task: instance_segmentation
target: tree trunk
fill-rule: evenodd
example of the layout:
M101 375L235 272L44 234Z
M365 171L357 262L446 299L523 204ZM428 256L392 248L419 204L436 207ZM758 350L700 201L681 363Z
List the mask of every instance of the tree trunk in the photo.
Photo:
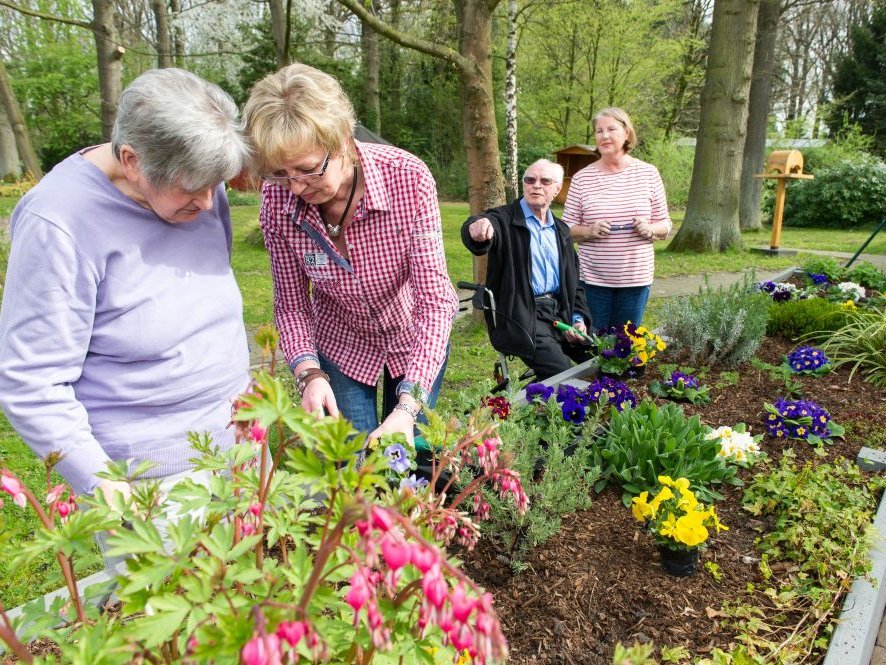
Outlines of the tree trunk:
M757 21L757 30L752 78L749 96L749 108L742 164L739 210L740 230L753 230L761 228L761 213L760 206L763 181L753 175L761 173L765 161L766 139L775 54L776 35L780 10L780 0L761 0Z
M165 68L174 66L173 60L172 43L168 11L167 9L166 0L151 0L151 9L154 15L156 31L156 41L158 64L158 68Z
M182 10L180 0L170 0L170 9L173 27L172 32L173 48L175 61L175 65L180 68L184 66L185 47L183 30L178 19Z
M366 22L361 22L361 39L365 77L365 113L362 119L363 125L377 134L381 135L381 112L379 82L379 36Z
M93 21L92 28L96 47L98 75L101 95L101 116L102 132L104 140L110 140L122 91L122 60L125 50L120 44L114 20L114 0L92 0L93 12Z
M506 119L505 194L506 200L513 200L519 195L518 170L517 104L517 17L518 11L517 0L508 0L508 30L506 60L505 89Z
M459 26L459 53L475 65L460 69L461 102L464 134L463 138L469 177L469 202L471 214L476 214L488 208L500 205L504 202L503 177L500 164L492 75L492 12L496 3L485 0L454 0Z
M721 251L741 245L738 214L742 158L747 123L749 94L753 61L756 23L759 0L715 0L706 77L701 99L701 113L693 171L684 222L669 248L673 250Z
M5 110L0 113L0 179L9 177L17 179L21 176L22 172L19 156L14 135Z
M16 99L3 61L0 58L0 101L15 139L15 144L18 154L22 160L25 170L38 180L43 174L39 161L32 145L27 127L25 123L18 103Z
M291 4L289 0L269 0L269 6L270 10L273 36L275 45L275 52L278 68L281 68L291 64L289 52L289 32L290 25L289 20Z

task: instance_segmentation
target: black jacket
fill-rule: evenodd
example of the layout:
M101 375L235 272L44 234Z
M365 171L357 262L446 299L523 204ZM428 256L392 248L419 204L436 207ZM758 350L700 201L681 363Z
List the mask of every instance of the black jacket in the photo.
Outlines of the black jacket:
M535 325L551 326L551 322L537 322L535 302L531 281L530 235L519 199L513 202L467 219L461 230L462 240L467 249L476 255L488 254L487 284L496 298L497 326L493 328L491 314L488 310L485 315L493 347L501 353L531 358L535 348ZM584 291L578 280L578 260L568 228L560 219L553 217L557 231L560 275L559 314L561 321L571 325L573 312L581 313L587 326L591 318L587 308ZM468 231L469 224L482 217L489 218L495 232L491 241L475 242Z

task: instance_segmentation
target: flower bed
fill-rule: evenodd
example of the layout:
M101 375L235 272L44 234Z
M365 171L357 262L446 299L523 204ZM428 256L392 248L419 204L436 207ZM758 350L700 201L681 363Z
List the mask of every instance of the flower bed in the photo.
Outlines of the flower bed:
M748 593L748 584L760 589L797 574L796 563L769 560L768 581L760 570L761 556L754 541L774 529L771 517L750 515L741 505L744 488L726 485L718 488L725 498L716 504L718 516L730 529L712 538L709 549L702 554L699 573L689 578L674 578L661 569L655 543L643 533L617 491L609 489L594 497L592 508L564 517L564 527L544 545L532 551L523 572L516 576L500 552L482 539L475 554L467 557L467 568L475 579L492 591L505 633L510 639L512 663L611 663L615 644L652 641L659 646L683 647L698 658L737 643L737 631L722 608L756 599ZM818 447L800 441L778 442L767 435L760 444L775 469L788 448L799 465L830 463L840 458L852 460L865 443L886 446L886 392L856 380L847 384L848 370L842 369L825 376L797 375L805 396L826 408L833 420L847 426L846 438ZM777 375L745 365L736 372L712 372L703 380L710 388L711 404L682 404L687 414L697 414L711 427L745 422L755 435L766 433L766 402L775 402L784 389L783 379ZM797 344L780 338L767 338L756 355L760 360L777 366ZM658 377L647 376L630 384L639 398L649 395L648 385ZM759 469L741 470L740 475L747 480ZM786 622L801 620L800 612L787 616Z

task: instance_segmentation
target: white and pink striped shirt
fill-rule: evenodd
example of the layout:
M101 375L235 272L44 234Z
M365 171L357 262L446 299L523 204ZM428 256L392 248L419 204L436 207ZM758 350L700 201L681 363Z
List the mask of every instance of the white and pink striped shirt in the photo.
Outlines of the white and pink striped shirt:
M349 377L363 384L374 385L385 364L393 377L404 376L404 381L429 391L445 360L450 328L459 303L447 274L436 188L431 173L417 157L395 147L355 142L365 184L363 196L346 234L350 260L345 260L330 240L316 206L295 197L287 187L264 184L260 222L270 256L274 288L274 311L282 352L291 366L320 352Z
M598 221L607 220L612 224L611 233L604 238L578 243L581 281L592 285L608 287L629 287L650 285L653 281L654 265L653 240L644 239L632 229L633 218L648 218L652 223L665 221L671 227L664 187L658 169L634 157L624 170L615 173L603 172L596 162L578 171L572 178L562 218L568 226L582 225L589 226Z

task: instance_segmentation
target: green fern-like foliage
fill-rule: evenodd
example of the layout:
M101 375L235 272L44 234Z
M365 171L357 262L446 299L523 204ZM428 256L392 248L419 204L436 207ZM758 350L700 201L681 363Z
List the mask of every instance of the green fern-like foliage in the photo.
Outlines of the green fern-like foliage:
M709 367L733 367L752 358L765 334L769 315L770 298L754 289L754 276L749 274L742 281L725 288L721 287L714 289L706 282L697 295L674 298L665 303L659 315L660 328L673 351L688 351L688 364L703 364Z

